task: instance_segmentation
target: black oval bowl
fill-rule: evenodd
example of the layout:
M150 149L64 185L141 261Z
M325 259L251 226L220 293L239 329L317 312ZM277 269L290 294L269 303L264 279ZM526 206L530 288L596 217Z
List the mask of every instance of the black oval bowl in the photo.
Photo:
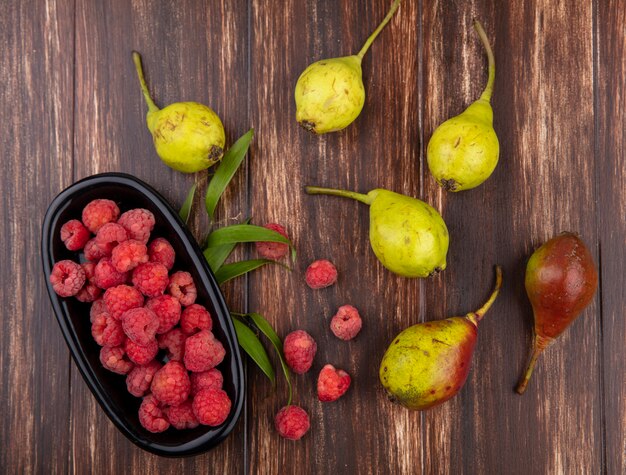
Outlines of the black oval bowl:
M162 456L185 456L201 453L219 444L233 429L240 415L244 400L244 380L243 367L235 332L226 304L216 281L196 242L174 209L150 186L129 175L117 173L105 173L86 178L74 184L59 194L50 205L44 218L42 236L42 260L48 291L56 317L73 358L89 388L106 414L125 436L142 449ZM167 238L177 252L174 270L186 270L192 274L198 291L197 302L207 307L213 318L213 332L226 348L225 360L218 366L224 377L224 388L232 402L231 414L221 426L214 428L203 426L189 430L178 430L171 428L162 433L154 434L144 429L138 421L138 411L141 400L128 393L125 382L125 376L113 373L103 368L99 360L100 348L92 338L89 314L90 304L82 303L73 297L62 298L55 293L48 278L55 262L65 259L78 260L79 253L67 250L59 237L62 224L71 219L80 219L83 207L92 200L106 198L117 202L122 212L132 208L146 208L155 215L156 223L152 236Z

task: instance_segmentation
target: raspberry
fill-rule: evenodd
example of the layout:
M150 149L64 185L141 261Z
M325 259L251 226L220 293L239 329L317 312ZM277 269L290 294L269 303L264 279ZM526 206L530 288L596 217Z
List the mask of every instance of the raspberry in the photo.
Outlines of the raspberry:
M170 361L183 361L184 345L187 337L180 328L175 328L158 337L159 348L163 349L167 349L167 356Z
M129 338L136 343L143 346L150 344L154 340L159 323L157 316L151 310L141 307L128 310L122 314L121 318L124 331Z
M293 371L298 374L306 373L311 367L316 353L317 347L315 340L306 332L302 330L297 330L287 335L284 340L283 349L286 362Z
M108 314L108 309L105 302L103 298L100 298L92 303L90 310L90 319L92 323L94 318L94 317L104 313Z
M120 320L125 312L130 309L142 307L144 299L140 292L136 289L130 286L123 284L108 288L105 292L103 297L108 313L114 318Z
M169 283L168 271L166 267L159 263L149 262L141 265L134 270L132 276L132 281L136 288L142 292L146 297L156 297L163 294Z
M146 365L152 361L158 352L158 344L155 338L146 345L138 345L130 339L126 339L124 346L125 351L131 361L138 365Z
M231 402L226 392L221 389L203 389L197 393L193 400L192 405L194 414L199 422L204 425L215 427L221 425L227 418L230 412L231 406Z
M312 289L321 289L333 285L337 279L337 269L329 260L317 260L310 264L306 271L305 278L307 285Z
M133 367L133 363L128 360L124 350L120 345L116 347L103 347L100 351L100 361L104 367L110 371L120 374L127 374Z
M174 406L181 404L188 398L190 390L190 382L188 374L186 370L182 364L171 360L155 373L151 385L151 390L154 396L162 403Z
M82 249L89 240L90 238L90 231L78 220L74 219L67 222L61 227L60 234L61 239L64 243L67 249L71 251L76 251Z
M342 370L337 370L334 366L327 364L322 369L318 377L317 387L318 399L323 402L330 402L339 399L349 388L351 381L350 375Z
M101 227L95 237L98 248L107 256L111 256L114 248L119 244L127 240L128 238L126 230L120 225L116 223L107 223Z
M225 354L225 350L223 346L214 336L209 330L202 330L196 334L187 338L185 342L184 359L185 366L189 371L200 372L209 370L216 366L223 361Z
M95 274L95 264L91 262L86 262L80 265L84 270L86 279L85 283L83 287L76 295L77 300L84 302L92 302L99 298L102 290L93 283L93 279Z
M204 306L197 304L193 304L186 308L182 313L180 319L180 325L183 332L190 335L200 330L212 330L212 322L211 317L208 311Z
M112 347L121 346L127 338L124 332L120 321L117 320L105 313L101 313L92 319L91 333L97 344L101 346Z
M151 232L155 224L155 219L153 214L149 210L137 208L125 212L118 218L118 223L125 228L130 239L136 240L141 242L145 245L148 241Z
M274 421L276 429L281 437L291 440L298 440L304 436L308 431L310 427L310 421L307 412L299 406L291 405L280 409L276 415Z
M81 265L70 260L63 260L54 264L49 279L55 292L62 297L67 297L75 295L81 290L85 282L86 278L84 270Z
M113 201L105 199L98 199L90 202L82 211L82 220L85 226L93 233L97 233L102 226L107 223L116 221L119 215L120 211L117 205Z
M289 248L288 244L276 242L256 242L256 248L257 252L262 258L277 260L287 255ZM264 225L265 228L275 231L288 239L289 238L284 227L282 225L275 223L269 223Z
M119 243L112 251L112 263L118 272L127 272L148 261L147 247L142 243L136 240L130 239Z
M150 299L146 302L145 307L153 311L157 316L159 320L159 326L157 330L157 334L162 334L167 332L173 328L179 321L181 316L181 306L179 301L170 295L161 295Z
M118 272L113 265L110 258L106 257L101 259L95 266L93 282L102 289L105 289L125 283L127 278L127 274Z
M192 277L190 273L182 271L178 271L171 275L168 287L169 293L180 301L181 305L188 306L195 302L197 295L197 290Z
M160 406L159 402L151 393L148 396L144 397L139 409L139 421L144 428L153 433L159 433L168 429L170 425L163 411Z
M330 325L331 330L336 337L345 341L350 340L358 334L362 326L362 321L358 311L356 308L350 305L344 305L339 308L336 314L332 319Z
M194 396L201 390L206 389L222 389L223 385L223 374L216 368L207 371L190 374L191 388L191 395Z
M169 242L163 238L156 238L149 244L148 248L149 260L152 262L158 262L164 265L169 270L171 270L175 261L175 251Z
M198 426L199 423L194 414L191 401L188 400L177 406L169 406L165 411L170 424L177 429L192 429Z
M154 360L143 366L135 366L128 374L126 380L127 390L133 395L137 397L141 397L145 395L146 392L149 388L155 373L163 366L158 361Z
M106 253L101 250L97 245L95 238L91 238L85 245L83 250L85 259L94 262L98 262L101 258L106 257Z

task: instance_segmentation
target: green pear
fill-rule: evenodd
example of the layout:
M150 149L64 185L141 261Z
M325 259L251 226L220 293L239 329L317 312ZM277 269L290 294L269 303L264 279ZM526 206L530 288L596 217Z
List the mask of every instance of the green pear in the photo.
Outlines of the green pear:
M440 185L448 191L458 191L471 189L479 185L489 178L498 163L499 153L499 142L493 126L493 111L490 103L495 77L495 60L486 33L479 22L475 21L474 26L482 42L488 57L489 72L487 84L479 99L472 103L463 113L444 122L435 130L427 146L427 161L431 173Z
M171 104L160 110L150 96L144 76L139 53L133 51L133 59L137 72L142 92L148 107L148 112L146 117L147 127L152 135L155 148L158 155L165 164L176 170L187 173L193 173L207 168L219 161L223 155L225 143L225 132L219 116L208 106L195 102L180 102Z
M496 299L502 282L501 268L496 266L496 284L490 297L481 308L462 317L453 317L442 320L420 323L406 329L395 337L383 357L379 371L379 377L382 384L391 400L409 409L416 410L429 409L446 401L458 393L465 383L468 376L477 337L477 325Z
M325 194L351 198L370 206L370 228L369 233L371 246L376 256L385 267L396 274L406 277L429 277L445 269L449 240L448 230L440 214L428 204L420 200L383 189L375 189L366 194L362 194L349 191L309 186L305 191L310 194Z
M361 63L363 57L373 42L392 17L398 8L401 0L394 0L389 12L378 27L367 40L357 55L320 60L308 66L300 76L295 87L296 119L301 126L309 131L319 134L341 130L353 122L359 115L364 105L365 99L365 89L363 84Z

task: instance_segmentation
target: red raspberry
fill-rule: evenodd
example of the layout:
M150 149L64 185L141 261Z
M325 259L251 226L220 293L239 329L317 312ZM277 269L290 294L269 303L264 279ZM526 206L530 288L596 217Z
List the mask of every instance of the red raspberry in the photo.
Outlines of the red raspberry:
M315 340L306 332L302 330L297 330L287 335L284 340L283 349L285 359L288 365L295 373L300 374L306 373L311 367L316 353L317 347Z
M280 409L276 415L274 421L276 429L281 437L291 440L298 440L304 436L308 431L310 427L310 421L307 412L299 406L291 405Z
M162 334L167 332L173 328L179 321L181 316L181 306L179 301L170 295L161 295L150 299L146 302L145 307L153 311L157 316L159 320L159 326L157 330L157 334Z
M321 289L333 285L337 279L337 269L329 260L317 260L310 264L306 271L305 278L307 285L312 289Z
M140 308L133 308L123 313L121 317L123 329L127 336L133 341L139 345L145 346L149 344L154 340L159 323L157 316L150 310L142 307Z
M225 355L225 350L223 346L214 336L209 330L203 330L187 338L185 342L184 359L185 366L189 371L200 372L209 370L221 363Z
M147 262L148 263L142 264L133 271L132 277L132 281L136 288L142 292L146 297L155 297L163 294L169 283L168 271L166 267L159 263Z
M101 250L97 245L95 238L91 238L85 245L83 250L85 259L89 261L97 263L101 258L106 257L106 253Z
M148 257L146 245L136 240L131 239L122 242L113 248L111 256L112 256L112 263L118 272L126 272L135 268L139 265L148 262Z
M144 298L138 290L128 285L123 284L108 288L105 292L103 297L107 310L112 317L120 320L125 312L130 309L142 307L144 302Z
M188 398L190 390L190 381L187 371L181 363L174 361L170 361L157 371L151 384L151 390L154 396L162 403L174 406L181 404Z
M85 282L86 278L84 270L81 265L70 260L63 260L54 264L49 279L55 292L62 297L67 297L76 295L82 288Z
M256 242L256 249L259 255L264 258L276 260L280 259L287 255L290 247L285 243L273 242ZM275 223L269 223L264 225L265 228L275 231L288 239L289 238L284 227L282 225Z
M107 256L111 256L114 248L119 244L127 240L128 238L126 230L120 225L116 223L107 223L101 227L95 237L98 248Z
M119 215L120 211L117 205L113 201L104 199L98 199L90 202L82 211L82 220L85 226L93 233L97 233L102 226L107 223L116 221Z
M192 429L198 426L199 423L194 414L191 401L188 400L177 406L170 406L165 409L167 417L171 425L177 429Z
M149 244L148 248L149 260L152 262L158 262L164 265L168 270L171 270L175 261L175 251L169 242L163 238L156 238Z
M197 290L191 274L183 271L178 271L171 275L168 287L169 293L180 301L181 305L188 306L195 302L197 295Z
M150 387L154 375L162 366L160 362L154 360L143 366L135 366L128 374L126 380L127 390L133 395L137 397L143 397Z
M345 341L350 340L358 334L362 326L362 321L358 311L356 308L350 305L344 305L339 308L336 314L332 319L330 325L331 330L336 337Z
M118 224L122 225L126 230L130 239L133 239L141 242L145 244L148 242L150 234L154 227L155 223L155 219L153 213L145 209L137 208L125 212L118 218Z
M127 338L124 332L120 321L115 319L106 313L101 313L92 319L91 333L97 344L101 346L112 347L121 346Z
M168 429L170 425L163 411L160 406L159 402L151 393L148 396L144 397L139 409L139 421L144 428L153 433L159 433Z
M106 306L106 304L103 298L100 298L92 303L90 310L90 320L93 322L94 317L104 313L108 314L108 310Z
M74 219L67 222L61 227L60 234L61 239L65 244L66 248L71 251L76 251L82 249L89 240L90 238L90 231L78 220Z
M106 257L101 259L96 265L94 272L94 277L93 282L102 289L105 289L125 283L127 279L127 274L118 272L113 265L110 258Z
M163 349L167 349L167 356L170 361L183 361L184 345L187 337L180 328L175 328L158 337L159 348Z
M130 339L126 339L124 346L126 353L131 361L138 365L146 365L154 359L158 352L158 344L155 338L146 345L138 345Z
M201 390L206 389L222 389L223 385L223 374L216 368L207 371L194 373L190 373L191 389L191 395L194 396Z
M200 330L212 330L212 322L211 317L208 311L204 306L197 304L193 304L186 308L182 313L180 319L180 325L183 332L190 335Z
M84 302L92 302L99 298L101 293L101 289L96 286L93 282L94 277L95 273L95 264L91 262L86 262L81 265L85 273L86 280L83 287L76 295L77 300Z
M133 363L128 360L124 350L120 345L116 347L103 347L100 351L100 361L105 369L120 374L127 374L133 367Z
M226 392L221 389L203 389L197 393L193 400L192 405L194 414L199 422L204 425L215 427L221 425L227 418L230 412L231 406L231 402Z
M350 375L342 370L337 370L334 366L327 364L322 369L318 377L317 387L318 399L323 402L330 402L339 399L349 388L351 381Z

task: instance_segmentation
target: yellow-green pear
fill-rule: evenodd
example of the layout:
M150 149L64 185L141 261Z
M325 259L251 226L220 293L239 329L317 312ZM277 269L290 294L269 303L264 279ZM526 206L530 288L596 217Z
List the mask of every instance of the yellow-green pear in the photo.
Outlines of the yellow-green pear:
M148 107L148 112L146 118L147 126L152 135L157 154L165 164L176 170L187 173L193 173L207 168L219 161L223 155L225 143L225 132L221 121L217 114L208 106L195 102L177 102L160 109L154 103L149 93L144 76L139 53L133 51L133 59L139 79L142 92Z
M309 186L305 191L310 194L327 194L355 199L370 206L370 225L369 234L371 247L379 260L388 270L405 277L429 277L445 269L449 240L448 230L440 214L428 204L420 200L383 189L375 189L366 194L334 189Z
M390 20L398 8L401 0L395 0L385 18L364 44L358 54L349 56L320 60L308 66L300 76L295 87L296 117L298 123L307 130L319 134L341 130L349 125L359 116L365 101L365 89L363 85L361 63L363 57L380 32Z
M498 162L499 154L499 142L493 126L493 112L490 101L492 95L495 77L495 60L486 33L479 22L475 21L474 26L487 53L489 71L487 84L479 99L472 103L463 113L444 122L435 130L427 146L427 160L430 171L439 184L448 191L458 191L471 189L481 184L492 174Z

